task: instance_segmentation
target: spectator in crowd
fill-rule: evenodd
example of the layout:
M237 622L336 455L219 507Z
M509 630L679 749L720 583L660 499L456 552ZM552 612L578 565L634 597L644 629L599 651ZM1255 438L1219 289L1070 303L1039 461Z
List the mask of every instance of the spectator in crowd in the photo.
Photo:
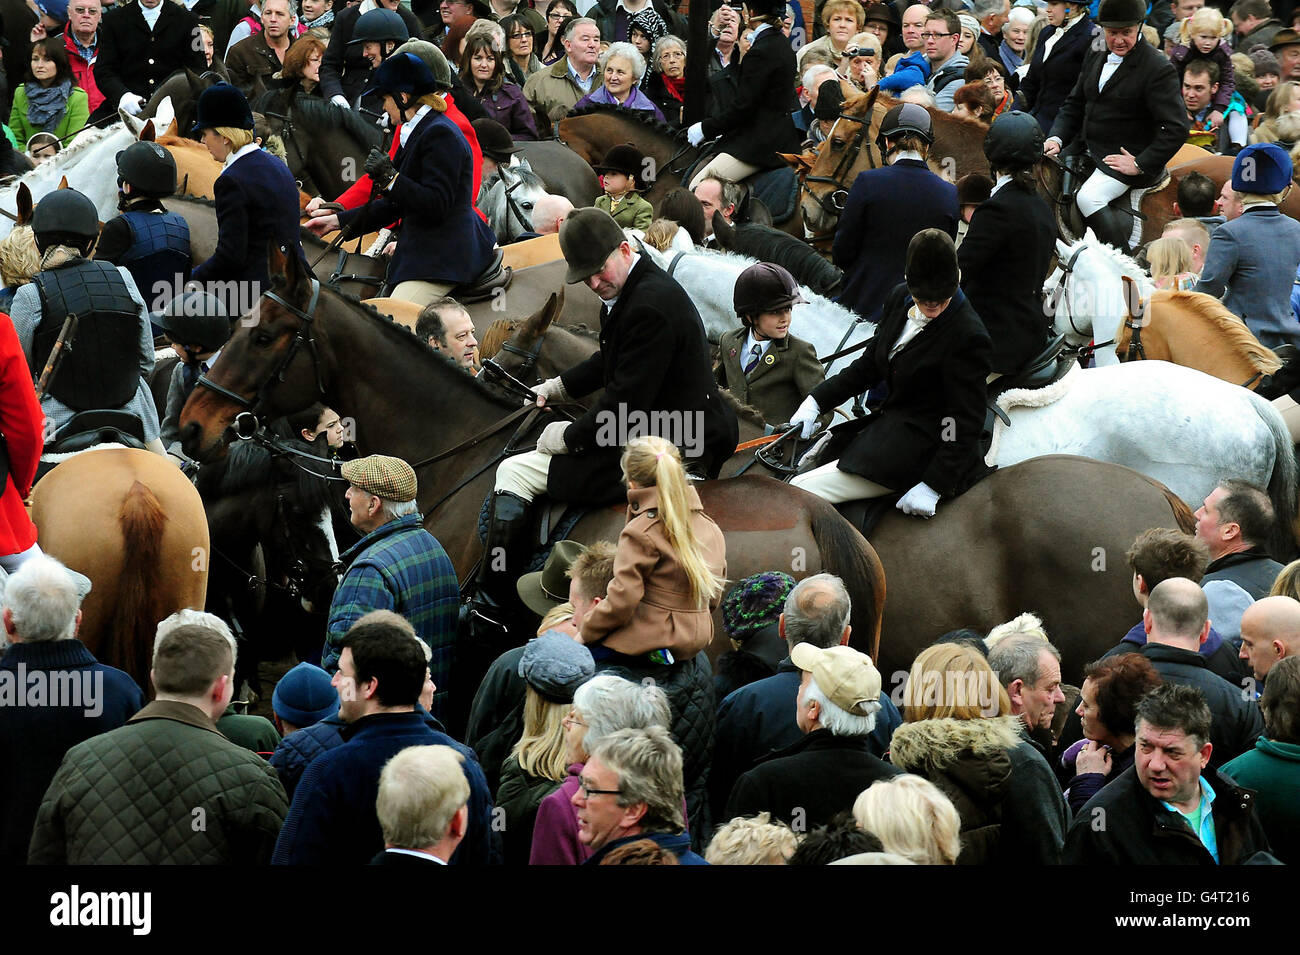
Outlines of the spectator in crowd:
M147 704L144 695L128 674L99 662L76 637L82 614L77 580L60 562L37 552L3 582L4 653L0 661L0 684L5 702L0 707L0 787L0 860L11 865L24 865L40 801L70 746L120 727ZM27 691L42 684L49 689L36 705L28 705Z
M626 843L604 855L600 861L599 865L682 865L675 853L662 847L649 838L641 838Z
M1031 8L1025 6L1017 5L1011 8L1004 23L1001 28L996 58L990 54L990 61L999 62L1005 69L1008 76L1025 66L1027 70L1026 57L1029 52L1029 43L1030 33L1036 18Z
M28 864L200 864L265 865L287 810L283 787L264 760L221 736L214 722L232 699L235 661L230 641L221 632L199 625L181 625L160 638L156 646L151 674L156 698L122 726L69 748L40 805L28 856Z
M859 827L879 840L885 852L898 855L918 865L954 865L960 853L961 819L951 800L935 785L921 776L902 774L874 783L857 797L852 809L853 817Z
M955 104L954 97L957 90L962 84L965 70L971 60L958 50L961 28L957 15L949 10L935 10L928 16L922 37L925 42L925 54L930 64L931 74L924 87L935 97L935 109L951 112Z
M283 738L300 730L314 725L338 713L339 703L330 675L319 667L303 662L290 669L277 683L271 697L275 726Z
M310 763L297 788L272 860L273 864L365 864L384 846L375 804L382 766L399 751L413 745L449 745L465 756L464 773L470 784L470 815L466 839L451 862L482 865L500 859L492 820L492 799L473 751L430 727L417 708L430 672L423 653L407 629L387 622L358 623L340 641L341 654L333 681L340 698L340 716L346 723L343 744L320 754Z
M1166 225L1163 238L1177 238L1183 242L1189 253L1189 271L1199 279L1200 270L1204 267L1205 255L1209 248L1210 240L1209 230L1202 220L1195 218L1184 218L1175 220ZM1211 203L1209 208L1213 209L1215 196L1212 180L1205 177L1211 188ZM1223 218L1218 216L1209 218Z
M1249 54L1257 48L1266 48L1270 45L1277 33L1283 29L1283 23L1274 17L1271 4L1266 0L1237 0L1231 6L1229 12L1235 31L1232 37L1232 45L1233 49Z
M595 21L587 17L574 17L568 21L563 37L564 55L551 66L536 73L528 79L524 87L524 94L539 119L545 118L552 123L557 122L585 96L596 91L601 81L597 65L600 54L600 31Z
M1300 655L1300 603L1288 596L1268 596L1251 605L1242 616L1240 658L1246 661L1255 679L1263 682L1281 660L1287 657Z
M598 62L601 79L599 86L583 97L575 105L575 109L580 110L592 105L607 105L648 112L659 122L665 122L665 118L658 106L639 88L647 72L646 60L631 43L619 42L610 45L601 55Z
M831 53L835 60L851 45L852 38L863 30L865 8L855 0L828 0L821 8L821 21L827 31L823 35L802 47L798 52L797 67L801 72L805 66L805 58L811 54L824 51Z
M371 860L371 865L448 865L468 831L471 789L464 769L465 755L446 745L415 745L401 750L385 764L380 774L376 802L376 813L383 835L385 848Z
M649 838L665 850L672 851L682 865L707 865L691 848L682 810L684 798L681 752L663 726L654 726L644 729L621 729L599 740L579 774L579 785L571 800L577 811L579 842L592 850L592 856L583 864L596 865L612 850L640 838Z
M9 123L11 129L20 142L26 144L39 132L50 132L65 144L86 125L89 113L87 92L78 86L63 43L56 37L36 41L32 46L27 81L15 89Z
M733 224L741 197L741 187L732 180L711 176L699 181L692 191L698 201L703 214L704 236L704 245L709 246L714 243L712 222L714 214L720 214L728 224Z
M1067 749L1060 760L1067 776L1066 794L1071 813L1075 814L1106 784L1115 779L1134 764L1135 711L1141 698L1164 681L1148 659L1138 652L1105 657L1087 665L1084 670L1085 679L1076 713L1080 716L1084 739Z
M874 729L882 678L868 656L843 645L822 649L804 642L791 648L791 662L802 671L796 706L796 723L805 736L797 744L776 753L739 777L732 790L724 815L727 819L767 811L776 819L796 827L797 831L829 823L838 813L851 811L856 795L876 781L896 775L900 772L870 753L868 736Z
M993 119L998 103L994 95L984 82L978 81L967 82L959 86L954 94L952 112L954 116L973 120L988 125Z
M99 30L103 15L101 0L73 0L67 5L68 21L62 33L64 48L76 85L86 93L89 113L94 114L105 98L96 85L93 68L99 51ZM32 37L37 40L38 28L34 27ZM44 27L38 24L40 35L45 36Z
M923 651L916 657L904 688L904 724L895 731L890 748L891 761L901 769L928 778L953 801L962 819L961 864L1056 864L1069 815L1056 778L1044 758L1021 733L1022 720L1010 714L1010 702L994 671L978 652L958 644L938 644Z
M1047 760L1054 745L1053 730L1058 707L1066 701L1062 686L1059 650L1050 643L1039 619L1030 613L1020 616L1019 632L1007 636L990 647L988 662L997 674L1008 695L1012 713L1022 719L1022 731Z
M985 57L991 60L998 60L1003 42L1004 26L1011 21L1011 0L973 0L971 11L979 26L977 42ZM1032 22L1032 16L1025 25L1027 38L1028 22Z
M139 0L135 3L117 5L104 16L99 32L99 45L93 69L96 84L104 99L89 121L96 122L120 109L137 116L160 85L176 71L188 68L201 75L207 68L197 17L183 5L156 0Z
M715 698L719 703L734 690L775 674L781 661L789 652L779 632L779 620L785 599L796 582L792 577L781 572L768 572L745 578L730 589L723 600L721 609L724 628L732 648L723 653L715 663Z
M501 25L506 37L507 49L503 57L506 70L511 80L521 89L529 77L542 69L543 65L534 50L535 36L526 18L518 14L501 19Z
M519 85L507 78L505 68L506 55L494 49L492 39L486 36L477 36L467 40L460 62L460 74L470 92L484 107L489 118L499 123L508 130L514 140L536 140L537 132L531 110Z
M1276 85L1268 95L1266 103L1255 129L1251 136L1251 143L1260 143L1275 142L1283 138L1280 128L1284 118L1300 110L1300 82L1289 80ZM1300 43L1294 48L1300 51Z
M539 47L539 58L543 66L551 66L566 55L563 40L570 20L578 16L577 6L570 0L553 0L546 9L546 33L538 39Z
M1067 835L1062 862L1073 865L1235 865L1250 861L1259 852L1268 852L1268 842L1252 801L1230 778L1211 768L1211 713L1201 693L1193 687L1168 683L1147 694L1137 706L1135 765L1101 790L1077 815Z
M290 103L298 96L323 97L320 82L320 69L326 47L325 41L313 35L307 34L295 41L284 56L283 66L268 82L268 89L283 90L281 108L285 108L284 103ZM260 112L266 109L264 102L258 104Z
M1293 29L1284 29L1275 34L1269 49L1278 60L1280 71L1280 78L1287 82L1300 80L1300 33Z
M1259 89L1257 94L1250 104L1256 114L1260 113L1266 108L1269 98L1279 83L1279 65L1275 56L1265 48L1257 48L1249 53L1254 69L1255 79Z
M681 126L685 101L686 44L679 38L672 35L665 35L658 40L653 47L647 80L644 84L645 94L660 111L668 125L675 129Z
M589 841L581 840L574 800L582 782L580 777L592 749L602 740L620 730L669 726L671 714L666 693L654 684L640 685L609 674L599 674L575 690L573 708L564 722L568 776L557 790L544 798L538 806L529 860L531 865L576 865L590 858L594 850Z
M267 90L271 77L283 69L291 43L297 38L296 19L290 0L261 0L261 29L234 43L227 51L225 57L231 83L242 91L250 101L257 99Z
M1208 545L1210 558L1203 581L1228 580L1237 584L1255 599L1260 599L1268 594L1273 582L1284 567L1269 556L1266 546L1276 520L1267 492L1241 480L1224 480L1215 488L1196 511L1196 537Z
M332 31L334 16L334 0L300 0L301 27L310 35L327 44Z
M467 310L455 298L445 296L424 307L418 316L415 331L416 335L432 349L442 353L472 374L477 374L480 367L479 344L476 339L473 321Z
M1148 248L1147 259L1151 276L1156 289L1176 291L1191 291L1199 277L1195 270L1191 248L1185 240L1180 237L1167 235L1153 241Z
M574 207L572 202L565 197L548 194L537 201L534 207L531 217L532 230L540 236L549 235L557 235L563 223Z
M1300 862L1300 806L1295 797L1300 784L1300 657L1289 656L1271 667L1260 705L1267 734L1257 740L1254 748L1222 766L1222 774L1255 794L1255 811L1276 857L1285 864Z
M787 865L806 865L821 866L831 864L857 856L882 853L881 842L873 835L859 828L848 816L842 819L811 831L800 840L797 848L788 861Z
M769 813L762 812L753 817L738 817L719 827L711 839L704 857L710 865L785 865L798 846L798 838L788 826L772 820Z
M1217 767L1252 747L1263 728L1258 708L1243 692L1242 686L1214 673L1198 649L1209 634L1206 594L1194 583L1184 578L1170 578L1153 588L1142 618L1148 641L1139 651L1150 661L1165 682L1193 686L1203 694L1213 716L1210 739L1214 744L1213 765Z

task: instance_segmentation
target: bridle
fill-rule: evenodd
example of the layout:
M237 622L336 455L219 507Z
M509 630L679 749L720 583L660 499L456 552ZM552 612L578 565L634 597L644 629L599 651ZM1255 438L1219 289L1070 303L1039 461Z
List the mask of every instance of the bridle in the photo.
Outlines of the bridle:
M521 394L519 388L510 386L521 384L535 368L545 336L544 334L537 336L531 349L526 351L507 341L501 345L501 351L521 357L523 360L513 376L502 368L494 358L486 359L481 363L484 370L490 369L490 379L517 394Z
M847 180L847 172L853 167L867 134L874 110L868 110L868 114L861 117L843 113L837 114L835 122L823 143L830 143L840 121L844 120L858 124L858 130L830 176L804 176L800 185L801 189L819 205L827 215L837 218L843 213L852 183ZM819 196L808 187L808 183L827 184L835 187L829 194ZM869 168L873 170L877 168L869 143L866 148Z
M1060 263L1061 275L1050 296L1050 314L1055 316L1065 295L1070 276L1074 273L1077 262L1087 245L1081 244L1064 263ZM1074 348L1076 359L1081 364L1090 359L1097 350L1117 343L1115 339L1099 343L1092 340L1095 331L1084 332L1077 327L1071 310L1067 310L1067 318L1074 334L1081 338L1086 337L1089 341Z
M498 180L502 183L504 191L504 197L507 209L507 215L515 218L522 228L523 232L530 232L532 228L531 218L527 217L514 196L514 191L523 184L523 178L518 176L508 177L507 173L509 167L498 165Z
M263 112L265 116L283 121L280 131L281 140L285 143L287 150L291 145L298 158L304 183L312 179L309 164L306 157L297 141L293 123L291 116L293 107L289 107L284 115L268 110Z

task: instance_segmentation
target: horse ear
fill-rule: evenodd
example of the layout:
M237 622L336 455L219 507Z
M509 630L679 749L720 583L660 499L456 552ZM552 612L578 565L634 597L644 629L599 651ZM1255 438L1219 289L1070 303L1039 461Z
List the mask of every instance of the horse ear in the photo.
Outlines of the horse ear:
M868 96L866 109L863 113L864 116L873 109L880 91L878 86L876 86L871 89L867 95Z
M534 320L538 323L534 330L535 334L539 336L545 333L563 311L564 299L564 293L562 288L557 292L551 293L542 309L530 319L530 325Z
M118 112L119 117L130 132L138 138L142 129L144 128L145 121L126 112L125 110L119 109Z
M194 72L191 68L185 66L185 73L191 92L196 99L202 91L202 81L199 75Z
M166 130L162 135L176 138L180 138L180 133L178 121L174 118Z
M57 189L61 190L70 188L66 174L61 178Z
M1145 303L1142 298L1141 289L1138 283L1133 277L1125 275L1121 277L1124 289L1124 299L1126 311L1129 317L1135 320L1140 320L1144 316L1145 308Z
M779 157L790 166L795 169L798 174L805 174L810 171L813 163L816 157L815 153L790 154L782 153L778 153Z
M274 286L290 301L295 301L300 298L305 298L304 280L306 271L298 257L284 247L273 243L268 243L268 273Z
M716 211L713 216L713 232L719 246L726 251L734 246L736 228L723 217L720 211Z
M156 130L152 118L145 123L137 137L138 141L150 142L154 141L156 137Z
M1061 239L1057 237L1056 241L1057 255L1058 259L1064 259L1068 257L1070 250L1070 246Z
M31 220L34 208L33 199L29 188L26 183L20 183L16 196L16 217L15 222L17 226L27 225Z

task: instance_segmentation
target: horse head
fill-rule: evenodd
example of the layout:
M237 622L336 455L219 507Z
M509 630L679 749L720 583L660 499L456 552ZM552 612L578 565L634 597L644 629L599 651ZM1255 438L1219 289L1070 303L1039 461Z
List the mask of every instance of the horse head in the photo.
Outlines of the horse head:
M501 348L491 360L503 371L527 384L532 384L548 375L541 369L557 374L571 366L568 359L542 352L548 331L564 309L564 289L558 291L550 294L547 300L540 309L521 322L517 323L510 337L502 343Z
M876 140L884 109L876 109L879 88L873 88L870 92L858 94L847 99L825 140L815 148L815 159L806 170L801 187L805 193L801 206L805 224L816 232L827 232L833 230L846 203L849 189L860 172L881 167L883 161Z
M180 433L187 454L199 461L220 457L230 436L229 431L237 416L246 411L260 419L277 418L298 411L323 397L320 348L316 336L316 310L322 296L319 284L296 255L274 245L269 249L268 264L271 286L240 320L214 367L198 383L181 412Z

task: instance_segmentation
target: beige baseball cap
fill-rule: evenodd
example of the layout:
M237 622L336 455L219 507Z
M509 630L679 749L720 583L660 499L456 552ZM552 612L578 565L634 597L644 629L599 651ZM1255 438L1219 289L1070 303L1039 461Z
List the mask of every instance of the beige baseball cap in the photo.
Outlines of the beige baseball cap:
M871 715L860 710L861 704L879 701L882 684L881 676L869 656L846 646L838 646L822 649L807 643L795 645L790 660L801 670L811 673L819 688L829 700L853 715Z

